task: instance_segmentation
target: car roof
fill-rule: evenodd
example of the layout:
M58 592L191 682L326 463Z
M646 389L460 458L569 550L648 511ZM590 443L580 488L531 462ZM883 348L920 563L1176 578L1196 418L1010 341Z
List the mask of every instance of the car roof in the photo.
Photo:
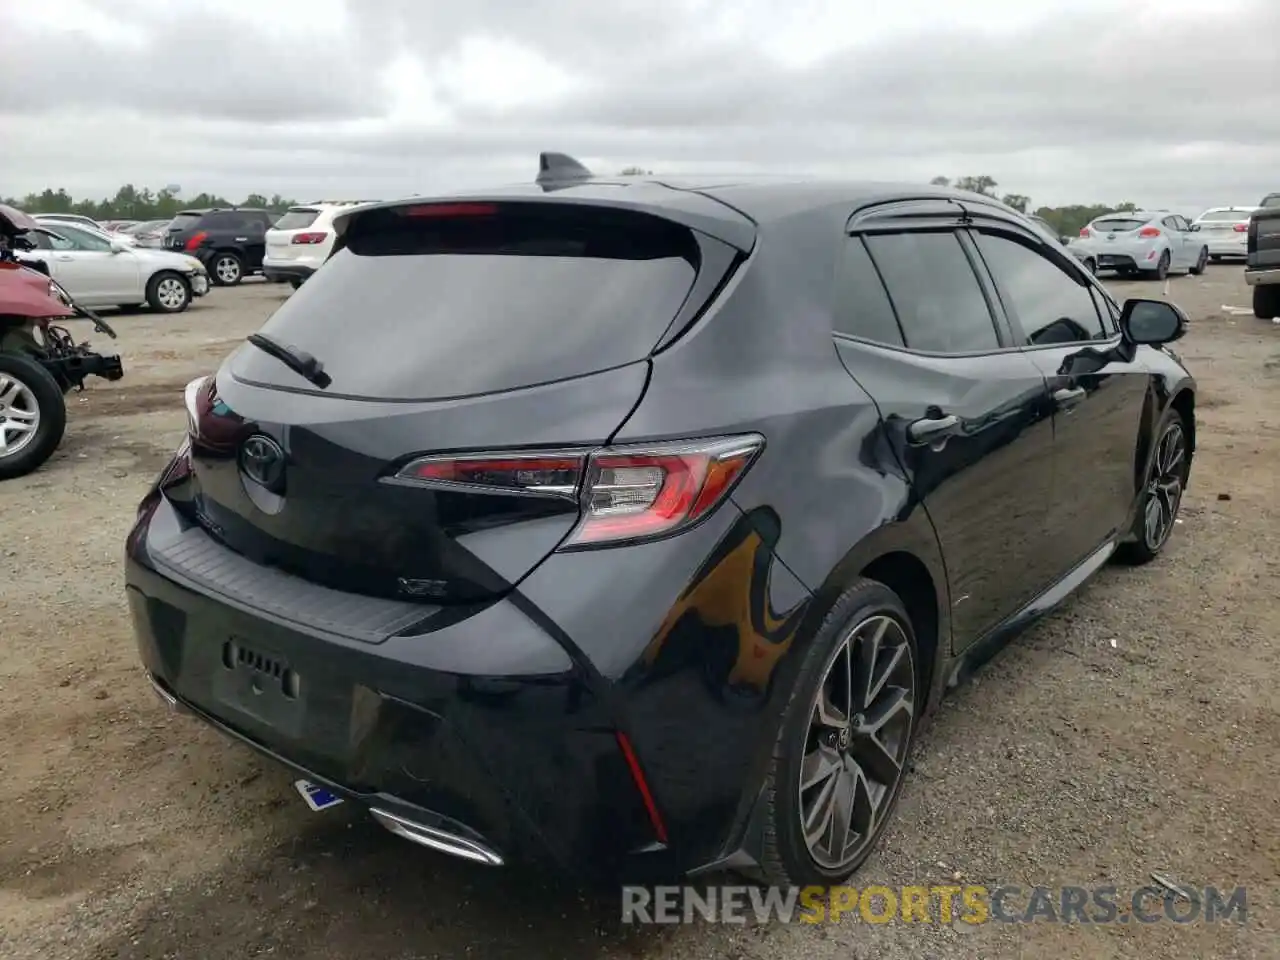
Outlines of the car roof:
M341 237L353 221L375 211L417 204L456 201L554 201L607 205L665 216L745 249L751 248L757 230L769 224L808 214L847 218L859 209L880 203L939 200L979 206L1016 222L1022 216L993 197L931 184L766 174L743 174L686 176L624 175L613 177L596 176L567 155L542 153L539 174L534 181L440 195L411 197L368 204L334 217L334 228Z

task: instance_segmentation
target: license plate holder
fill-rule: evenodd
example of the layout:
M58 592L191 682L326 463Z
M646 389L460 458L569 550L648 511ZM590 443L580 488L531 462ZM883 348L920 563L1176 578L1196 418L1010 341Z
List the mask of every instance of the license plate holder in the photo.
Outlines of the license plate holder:
M288 736L297 737L301 732L305 717L305 702L306 690L303 679L284 658L258 644L250 644L237 637L231 637L224 643L222 651L222 669L216 671L212 692L220 703Z

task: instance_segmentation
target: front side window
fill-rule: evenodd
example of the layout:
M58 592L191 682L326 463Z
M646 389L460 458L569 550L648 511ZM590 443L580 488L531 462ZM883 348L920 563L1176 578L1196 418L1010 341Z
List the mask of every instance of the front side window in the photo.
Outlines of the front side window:
M866 243L894 306L907 348L924 352L951 354L972 353L998 349L1000 344L993 318L977 277L955 232L910 232L868 236Z
M1028 246L1003 236L981 233L975 238L982 257L992 274L1007 313L1022 326L1028 346L1086 341L1106 337L1093 295L1083 281L1071 275L1042 254Z
M59 232L71 242L71 247L62 249L72 249L81 251L104 252L110 252L110 242L89 232L67 224L60 227Z

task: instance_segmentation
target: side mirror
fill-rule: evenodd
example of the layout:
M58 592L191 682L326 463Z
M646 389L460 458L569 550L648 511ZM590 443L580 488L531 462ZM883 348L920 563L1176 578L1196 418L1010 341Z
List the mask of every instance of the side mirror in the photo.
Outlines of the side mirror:
M125 252L129 249L129 245L123 241L117 240L112 240L110 243L110 252L113 254L117 254Z
M1190 232L1199 232L1201 229L1201 225L1197 223L1192 223L1190 226Z
M1065 235L1061 235L1059 238L1059 241L1062 246L1068 246L1071 238Z
M1126 341L1132 344L1160 345L1180 339L1185 333L1189 321L1187 316L1179 307L1166 301L1136 298L1130 298L1123 305L1119 322L1122 335Z

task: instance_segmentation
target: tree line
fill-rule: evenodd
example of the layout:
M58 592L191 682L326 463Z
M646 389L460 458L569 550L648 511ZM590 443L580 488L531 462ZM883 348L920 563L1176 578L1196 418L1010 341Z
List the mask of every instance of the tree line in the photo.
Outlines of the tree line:
M33 213L73 213L99 220L155 220L171 218L182 209L239 206L265 208L280 213L296 202L277 194L269 196L252 193L237 204L224 196L206 193L184 199L166 190L154 191L128 184L118 189L114 197L95 200L73 198L66 189L48 189L19 198L2 198L0 202ZM952 178L937 176L930 183L976 192L996 198L1022 212L1032 212L1043 219L1061 235L1075 235L1087 223L1108 212L1139 209L1133 202L1114 204L1077 204L1059 207L1042 206L1033 210L1030 197L1015 193L999 194L997 181L989 175ZM624 176L648 176L654 172L637 166L630 166L619 172Z
M184 209L239 206L264 208L281 213L296 202L277 194L270 197L253 193L237 204L226 197L205 192L193 197L181 198L166 190L139 189L129 184L118 189L114 197L97 200L76 199L65 189L48 189L19 198L0 198L0 202L30 213L72 213L98 220L159 220L171 218Z

